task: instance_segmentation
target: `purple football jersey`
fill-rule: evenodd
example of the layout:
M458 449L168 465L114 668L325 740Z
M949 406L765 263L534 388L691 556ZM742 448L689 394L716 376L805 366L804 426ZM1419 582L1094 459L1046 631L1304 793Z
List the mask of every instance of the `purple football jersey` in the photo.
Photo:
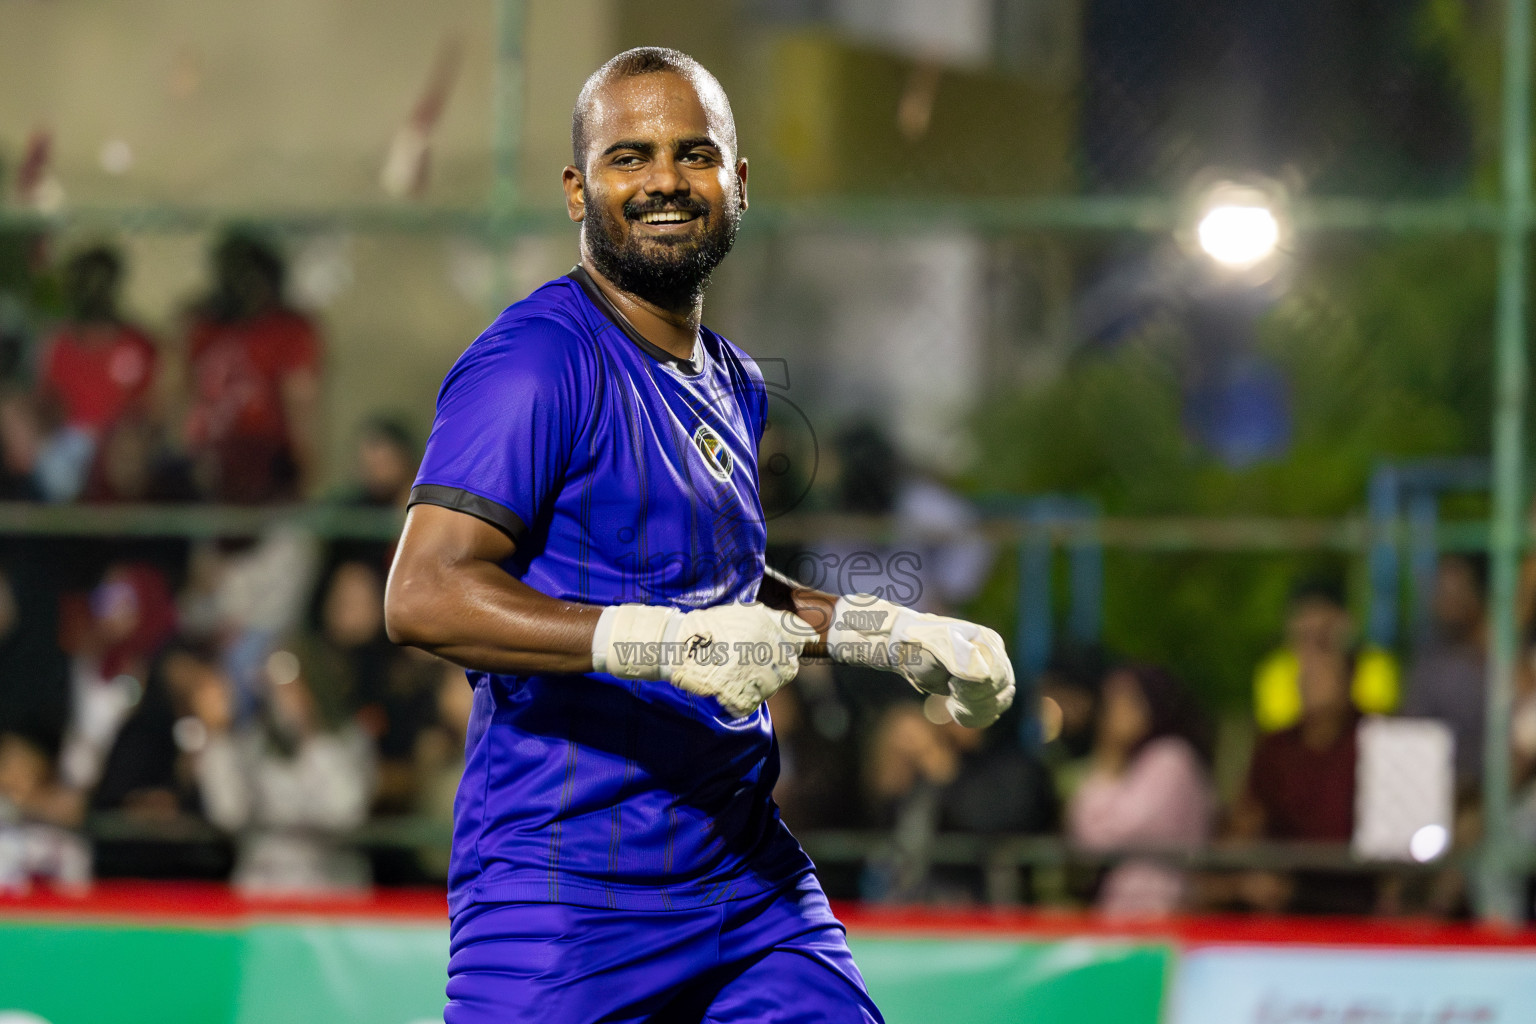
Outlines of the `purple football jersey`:
M676 359L638 335L580 268L510 307L463 353L445 379L411 502L445 506L486 520L506 532L517 546L504 571L548 596L597 605L634 602L690 609L755 598L763 573L766 532L757 490L756 451L764 426L767 395L757 366L730 342L703 328L692 362ZM778 888L808 871L811 863L781 821L771 795L780 767L767 709L736 720L712 699L696 697L666 683L621 680L607 674L518 676L469 672L475 696L457 805L449 889L453 913L474 902L543 901L640 910L695 907Z

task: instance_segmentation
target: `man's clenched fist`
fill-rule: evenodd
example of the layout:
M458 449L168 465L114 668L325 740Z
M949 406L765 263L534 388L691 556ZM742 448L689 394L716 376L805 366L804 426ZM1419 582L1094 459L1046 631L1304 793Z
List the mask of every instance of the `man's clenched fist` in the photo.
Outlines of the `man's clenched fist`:
M918 612L869 595L848 595L838 599L826 641L833 660L896 671L921 691L947 696L946 704L952 717L963 726L977 729L992 724L1012 703L1015 690L1014 672L1001 637L992 629L958 619Z

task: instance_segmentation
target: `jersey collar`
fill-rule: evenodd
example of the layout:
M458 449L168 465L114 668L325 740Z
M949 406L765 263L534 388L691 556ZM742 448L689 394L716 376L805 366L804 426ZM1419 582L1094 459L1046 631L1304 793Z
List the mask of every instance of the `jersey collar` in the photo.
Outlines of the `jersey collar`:
M577 265L566 277L578 284L591 301L615 326L648 355L659 362L672 367L687 376L695 376L701 372L704 352L701 339L696 338L693 360L680 359L646 339L608 298L583 266Z

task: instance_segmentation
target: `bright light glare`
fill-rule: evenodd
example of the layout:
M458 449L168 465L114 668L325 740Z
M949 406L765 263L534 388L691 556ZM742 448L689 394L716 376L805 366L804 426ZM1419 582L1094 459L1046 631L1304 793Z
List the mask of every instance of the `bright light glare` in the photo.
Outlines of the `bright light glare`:
M1041 738L1043 742L1048 743L1054 742L1061 734L1064 723L1064 713L1058 702L1047 695L1041 699L1040 706Z
M1241 268L1254 266L1275 253L1280 237L1280 224L1272 210L1262 205L1221 204L1211 207L1200 220L1197 227L1197 235L1201 248L1215 261L1228 267Z
M941 695L929 695L923 703L923 712L928 721L936 725L945 725L953 721L946 704L946 698Z
M1414 860L1421 863L1433 860L1446 850L1449 840L1449 833L1445 825L1431 824L1419 828L1410 839L1409 851Z

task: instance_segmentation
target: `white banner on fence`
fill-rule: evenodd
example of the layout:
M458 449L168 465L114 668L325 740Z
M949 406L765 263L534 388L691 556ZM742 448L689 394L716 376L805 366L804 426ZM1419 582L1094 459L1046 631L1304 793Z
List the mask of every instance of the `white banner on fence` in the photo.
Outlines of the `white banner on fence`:
M1536 953L1497 951L1429 951L1414 949L1285 949L1249 947L1213 947L1189 951L1180 959L1169 1024L1531 1024L1536 1021Z

